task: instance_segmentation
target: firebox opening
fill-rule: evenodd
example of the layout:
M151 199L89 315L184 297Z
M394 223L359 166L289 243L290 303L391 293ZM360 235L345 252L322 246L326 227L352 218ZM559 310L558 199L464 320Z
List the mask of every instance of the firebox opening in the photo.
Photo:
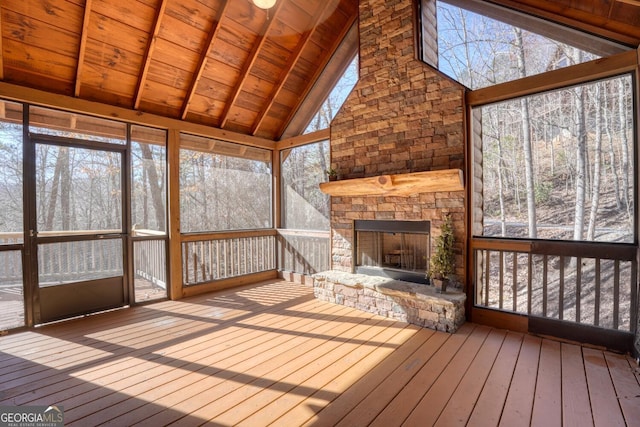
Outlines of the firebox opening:
M387 277L394 279L426 284L428 283L426 276L428 269L430 253L430 221L360 220L355 220L354 225L355 244L354 249L354 269L356 273Z

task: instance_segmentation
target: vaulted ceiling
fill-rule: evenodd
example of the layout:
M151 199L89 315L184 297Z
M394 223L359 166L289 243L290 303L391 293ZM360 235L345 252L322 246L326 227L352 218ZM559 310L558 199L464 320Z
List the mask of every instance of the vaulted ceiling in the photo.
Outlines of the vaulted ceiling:
M132 109L278 141L294 123L299 128L304 121L295 120L301 114L308 118L358 49L353 29L357 22L358 0L277 0L275 7L266 11L247 0L0 0L0 81ZM592 32L634 46L640 45L640 0L493 0L498 4Z
M279 0L271 10L260 9L247 0L1 0L2 62L0 77L6 82L194 122L270 139L278 139L310 89L337 49L357 16L357 0Z

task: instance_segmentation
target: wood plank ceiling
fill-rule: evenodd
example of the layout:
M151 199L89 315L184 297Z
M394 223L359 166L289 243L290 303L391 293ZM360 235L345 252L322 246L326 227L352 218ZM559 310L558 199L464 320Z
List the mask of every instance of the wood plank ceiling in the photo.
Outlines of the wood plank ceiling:
M1 78L6 82L221 128L241 133L277 140L357 17L357 0L280 0L267 12L247 0L1 0L2 60Z
M640 43L640 0L492 0L487 2L499 4L514 9L586 31L636 48Z
M344 54L346 35L357 20L358 0L278 0L274 8L264 11L247 0L0 0L0 81L174 118L277 141L281 138L332 58L338 58L340 63L332 68L333 80L322 78L325 83L334 81L351 57ZM634 46L640 42L640 0L589 1L563 0L494 0L493 2L591 31ZM350 52L355 52L358 37L348 39ZM316 106L324 101L314 93Z

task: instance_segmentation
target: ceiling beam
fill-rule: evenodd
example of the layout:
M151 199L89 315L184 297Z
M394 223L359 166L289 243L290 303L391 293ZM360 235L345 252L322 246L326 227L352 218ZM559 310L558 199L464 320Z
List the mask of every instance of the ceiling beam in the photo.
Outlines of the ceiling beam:
M134 109L138 109L141 101L143 92L154 50L155 50L157 39L161 26L161 19L164 14L166 8L167 0L160 0L160 5L156 10L156 14L154 20L152 33L147 42L147 45L143 60L143 65L138 80L135 92L133 107Z
M358 53L359 43L358 25L355 20L344 38L325 66L323 71L307 94L305 99L300 102L296 111L280 135L278 139L283 140L300 135L304 132L316 115L319 109L351 64Z
M201 55L193 78L191 82L181 110L181 116L182 120L185 120L188 113L191 102L199 82L205 69L212 46L219 33L221 27L220 22L225 14L230 4L230 0L225 0L223 5L213 23L206 42L206 46Z
M321 10L315 14L315 18L309 30L304 32L303 36L290 56L288 62L282 70L275 85L267 98L267 102L258 115L251 132L252 136L256 134L265 118L268 111L270 110L288 78L295 64L296 64L305 48L310 43L311 37L314 32L326 13L330 6L335 6L333 1L324 1L324 6L321 6Z
M291 110L287 118L282 123L281 127L275 135L274 139L277 140L281 137L297 113L300 108L307 99L308 95L314 88L318 80L324 72L327 65L331 61L332 57L331 55L327 55L321 64L318 65L314 74L309 80L309 84L302 93L300 93L298 97L299 101ZM354 13L341 29L340 33L335 39L335 43L327 49L331 52L336 52L349 32L353 29L357 34L357 24L354 28L354 24L358 17L358 13ZM338 75L336 75L333 84L335 84L342 77L342 72ZM343 65L345 70L351 61L351 59ZM318 107L326 100L324 99L318 101ZM328 91L327 96L333 88L332 86Z
M84 68L84 63L88 34L92 3L92 0L86 0L85 5L83 21L78 57L76 74L74 94L75 97L79 97L82 80L82 76Z
M270 18L267 10L267 19L263 27L260 32L257 43L255 43L252 50L249 55L248 59L244 63L242 70L240 72L240 78L233 90L230 97L226 101L224 110L221 115L220 128L224 128L229 118L229 114L231 109L237 100L242 88L250 75L250 71L258 57L262 47L263 47L267 40L267 34L276 21L276 17L281 8L284 3L284 0L278 1L273 14Z

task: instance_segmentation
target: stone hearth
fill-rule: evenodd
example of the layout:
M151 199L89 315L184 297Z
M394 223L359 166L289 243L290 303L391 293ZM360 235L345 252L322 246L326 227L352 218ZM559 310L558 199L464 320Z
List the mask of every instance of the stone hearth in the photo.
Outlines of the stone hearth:
M380 277L336 271L328 271L314 275L314 294L316 298L329 302L339 304L380 315L386 317L441 331L453 333L465 322L465 313L464 308L466 297L464 293L457 291L449 291L443 294L437 294L432 286L412 283Z

